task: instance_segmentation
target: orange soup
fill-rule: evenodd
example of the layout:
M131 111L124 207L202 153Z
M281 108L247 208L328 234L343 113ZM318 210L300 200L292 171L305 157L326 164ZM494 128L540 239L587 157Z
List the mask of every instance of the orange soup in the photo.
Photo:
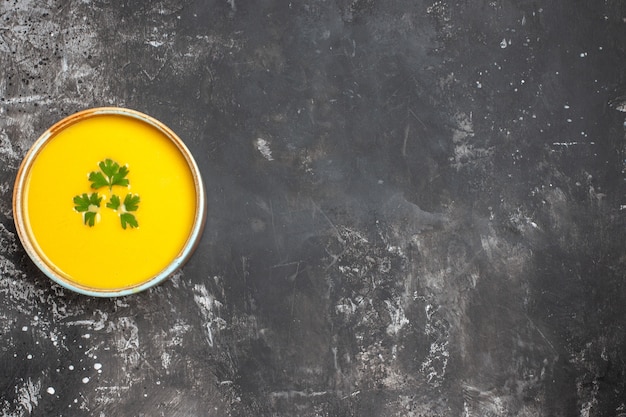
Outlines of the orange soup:
M188 245L198 214L198 181L181 147L157 126L136 117L106 112L102 114L95 113L53 130L32 161L30 169L23 173L22 210L24 229L36 253L51 270L70 285L97 291L115 291L139 286L162 272L179 257Z

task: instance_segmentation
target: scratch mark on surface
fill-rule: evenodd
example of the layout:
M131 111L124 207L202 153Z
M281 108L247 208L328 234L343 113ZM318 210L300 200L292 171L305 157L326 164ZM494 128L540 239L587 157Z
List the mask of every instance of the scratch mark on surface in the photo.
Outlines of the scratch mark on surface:
M551 144L554 146L559 146L566 147L580 145L595 145L595 141L594 143L593 141L588 143L582 142L572 141L574 142L555 142Z
M402 156L405 157L406 157L406 148L409 135L410 131L410 124L407 124L407 125L405 128L403 144L402 149Z
M281 253L280 249L276 230L275 223L275 219L272 201L270 199L269 206L271 219L272 231L273 239L275 247L277 253Z
M300 262L298 262L296 267L296 271L292 276L293 281L291 301L290 312L289 326L288 333L288 341L292 340L291 339L291 333L292 325L294 314L295 299L296 291L296 286L298 274L299 274Z
M69 326L85 326L90 327L94 330L98 331L104 329L108 318L108 314L99 310L95 313L99 315L99 319L95 319L77 320L64 323Z
M525 315L527 319L532 326L545 341L549 346L554 353L558 355L558 353L554 346L541 330L537 327L533 320L527 315Z
M288 391L283 391L273 392L269 394L272 399L284 399L299 398L297 397L303 398L307 398L324 396L328 394L328 391L319 391L315 392L301 391L292 390Z
M423 121L419 118L413 110L409 108L408 110L411 115L426 129L427 127Z
M341 234L335 225L326 214L324 210L312 199L309 200L312 204L315 210L320 212L331 227L334 231L339 242L343 244L345 241Z

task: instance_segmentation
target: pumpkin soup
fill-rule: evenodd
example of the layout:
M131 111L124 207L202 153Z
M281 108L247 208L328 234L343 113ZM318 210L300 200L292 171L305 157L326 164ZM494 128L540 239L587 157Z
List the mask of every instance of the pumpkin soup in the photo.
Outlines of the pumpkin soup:
M122 295L124 291L140 287L161 274L173 272L170 267L188 252L201 227L204 204L203 188L194 162L184 145L169 129L147 116L129 110L105 108L82 112L55 125L39 140L18 176L21 223L17 228L32 244L29 255L45 265L44 271L66 287L94 295Z

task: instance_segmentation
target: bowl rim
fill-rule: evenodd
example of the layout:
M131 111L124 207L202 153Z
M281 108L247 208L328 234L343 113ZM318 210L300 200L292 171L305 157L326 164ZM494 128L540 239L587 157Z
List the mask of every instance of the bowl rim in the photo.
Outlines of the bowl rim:
M118 297L138 293L161 283L184 265L196 248L205 226L207 206L206 193L200 171L190 151L181 139L168 127L158 120L144 113L131 109L119 107L96 107L86 109L70 115L60 120L47 129L33 144L27 152L18 170L13 191L13 216L18 236L26 252L30 258L41 271L56 283L69 290L85 295L97 297ZM185 159L193 177L196 199L195 216L190 233L183 247L178 254L165 268L155 275L140 283L124 287L108 289L86 286L67 279L54 264L45 255L32 240L27 219L24 188L32 167L41 151L59 132L72 125L86 119L103 115L115 115L132 118L148 124L155 128L173 143Z

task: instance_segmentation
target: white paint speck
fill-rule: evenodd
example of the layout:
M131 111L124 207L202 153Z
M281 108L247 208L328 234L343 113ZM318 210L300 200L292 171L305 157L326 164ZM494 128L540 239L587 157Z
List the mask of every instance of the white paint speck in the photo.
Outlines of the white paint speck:
M29 360L33 358L32 354L28 354L27 356L27 360L28 358Z
M93 366L95 370L101 370L102 366L102 364L100 363L95 363Z
M23 326L22 329L23 333L24 332L28 331L28 326Z
M504 37L500 43L500 47L503 49L505 49L508 45L507 41Z
M386 330L388 335L397 335L402 328L407 324L409 324L409 321L406 317L404 311L401 306L395 305L389 301L385 300L388 310L392 319L392 323L389 324Z
M170 365L171 361L171 357L169 353L165 352L163 352L161 356L161 359L162 365L164 369L168 369Z
M269 142L262 138L257 138L255 142L255 145L257 149L262 155L263 157L269 161L273 161L272 153L269 144Z
M56 391L55 390L53 387L48 387L46 391L48 394L53 395L54 395Z
M226 323L219 315L219 310L223 304L216 300L214 296L210 294L205 285L195 285L194 290L195 290L194 299L195 302L199 308L205 322L205 326L207 333L207 342L212 348L214 344L214 336L213 334L216 329L218 331L226 329Z
M87 384L89 381L90 380L89 377L85 377L83 378L82 379L82 383Z
M566 104L565 106L564 104L564 109L570 109L570 106Z
M68 368L70 371L74 370L75 369L73 365L69 365Z

